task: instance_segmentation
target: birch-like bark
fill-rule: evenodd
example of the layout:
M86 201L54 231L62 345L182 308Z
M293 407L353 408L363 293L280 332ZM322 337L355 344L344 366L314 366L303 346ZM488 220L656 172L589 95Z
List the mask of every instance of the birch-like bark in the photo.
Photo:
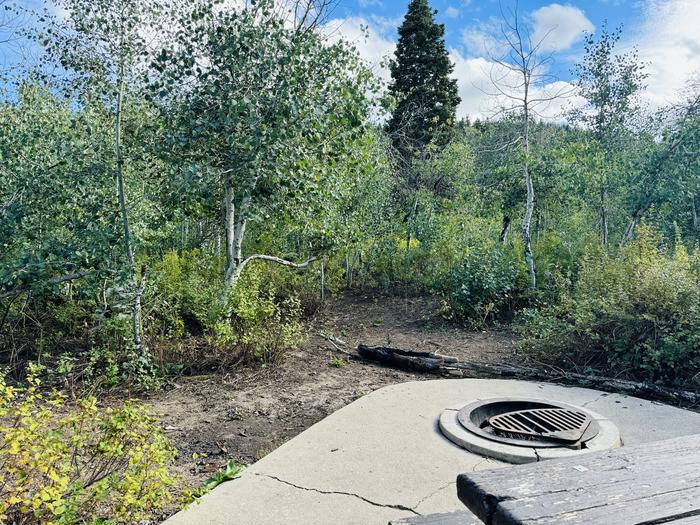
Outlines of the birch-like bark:
M234 236L234 263L237 268L242 260L242 245L247 223L247 214L251 201L250 194L243 197L239 206L238 217L236 221Z
M122 124L124 89L124 67L120 65L117 82L117 99L115 119L115 143L116 173L118 200L122 223L124 239L124 249L126 254L130 281L134 291L131 309L133 340L134 348L139 353L142 349L141 324L141 298L145 285L145 268L139 281L136 274L135 259L130 231L129 218L125 192L124 173L124 162L122 152Z
M226 234L226 258L225 285L222 300L225 300L228 293L240 277L245 266L253 260L265 260L285 266L301 269L305 268L317 258L311 258L303 263L296 263L274 256L258 254L251 255L243 259L242 254L242 249L247 223L247 215L253 199L250 194L244 196L237 205L236 202L232 178L228 175L224 180L225 191L224 204L224 218Z
M524 127L523 132L525 157L523 167L527 192L526 203L526 211L523 219L522 230L523 241L525 253L525 260L529 270L530 280L530 288L536 289L536 271L534 258L531 243L530 228L535 202L534 186L531 173L529 169L529 107L528 103L529 87L529 77L526 68L523 69L524 85L524 102L523 107Z
M274 256L259 254L254 254L245 258L237 267L235 272L234 283L240 276L245 267L251 262L255 260L263 260L276 263L280 265L297 269L305 269L313 262L317 260L317 257L312 257L301 263L295 263L291 261Z
M604 180L600 188L600 207L601 229L601 243L604 249L607 250L609 242L609 224L607 206L607 188Z
M627 226L620 243L620 248L622 248L630 241L634 238L634 232L645 210L642 208L638 208L634 213Z
M225 292L229 290L233 283L236 267L235 258L235 196L232 181L230 175L226 175L224 182L225 193L224 200L224 223L226 238L226 259L225 282Z

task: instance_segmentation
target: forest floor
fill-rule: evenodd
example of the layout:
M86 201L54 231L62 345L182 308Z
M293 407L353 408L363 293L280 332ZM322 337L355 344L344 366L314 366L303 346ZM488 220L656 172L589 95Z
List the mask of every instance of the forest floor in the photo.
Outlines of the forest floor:
M347 342L347 347L352 348L358 344L383 345L412 350L434 351L467 361L494 364L515 364L523 362L516 350L514 336L505 332L468 331L447 322L435 314L438 304L437 299L430 297L406 297L356 293L341 295L328 301L309 324L308 338L302 347L288 354L281 364L265 368L244 368L230 372L177 378L170 387L147 400L160 419L167 435L180 453L175 468L186 486L195 489L230 459L246 465L254 462L326 416L362 396L386 385L417 380L428 380L439 377L396 370L350 358L336 350L322 335L332 335Z

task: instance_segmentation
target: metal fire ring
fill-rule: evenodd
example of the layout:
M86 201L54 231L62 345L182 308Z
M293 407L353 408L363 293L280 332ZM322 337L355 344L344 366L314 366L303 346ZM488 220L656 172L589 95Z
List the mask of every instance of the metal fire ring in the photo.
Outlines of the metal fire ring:
M579 449L581 444L595 437L599 431L599 424L591 417L591 422L581 438L573 445L551 440L514 438L499 435L485 431L482 427L488 424L489 418L500 414L517 410L522 410L548 408L557 408L588 413L580 407L557 402L526 398L505 397L480 400L470 403L460 409L457 415L458 420L465 429L481 437L497 442L524 447L560 448L566 446Z

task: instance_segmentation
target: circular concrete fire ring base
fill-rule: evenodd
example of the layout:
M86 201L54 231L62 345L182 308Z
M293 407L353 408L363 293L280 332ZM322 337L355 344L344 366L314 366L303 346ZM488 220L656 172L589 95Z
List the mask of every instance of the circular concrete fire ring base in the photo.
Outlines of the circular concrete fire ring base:
M587 412L599 426L599 433L585 443L585 448L579 449L573 449L566 447L532 447L504 444L476 435L462 426L457 417L460 409L470 402L465 402L462 406L444 409L439 418L439 426L444 436L457 445L473 453L506 462L518 464L534 462L542 460L569 457L597 451L601 451L620 447L622 444L619 429L612 421L597 413L586 409ZM548 400L542 400L545 404Z

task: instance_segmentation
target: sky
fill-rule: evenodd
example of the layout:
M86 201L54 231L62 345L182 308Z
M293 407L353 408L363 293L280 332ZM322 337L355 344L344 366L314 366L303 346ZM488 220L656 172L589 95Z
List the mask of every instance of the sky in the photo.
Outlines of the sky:
M648 73L647 88L642 95L642 102L652 110L675 101L690 75L700 70L700 0L575 0L567 1L519 0L518 11L528 26L534 42L546 35L541 51L552 54L548 72L558 79L557 87L572 80L571 68L582 58L584 32L598 32L606 21L609 29L624 26L619 49L626 52L636 46ZM437 11L436 20L445 25L445 41L455 66L453 75L457 80L462 101L458 109L458 117L487 118L496 113L489 75L495 66L489 57L500 55L498 40L493 35L498 32L502 12L511 13L516 0L430 0L431 5ZM408 0L340 0L327 25L331 38L344 38L354 43L362 55L386 81L389 76L388 71L381 67L383 57L393 55L398 28L406 11ZM580 103L574 95L542 109L542 116L556 118L567 105Z
M518 11L536 42L546 35L542 48L552 59L547 72L559 80L550 82L550 92L567 91L572 78L571 69L582 57L584 32L599 32L605 22L610 29L623 25L623 36L618 48L625 52L636 46L648 74L647 87L642 96L642 102L653 110L675 101L689 77L700 70L700 0L518 0ZM455 67L453 75L457 80L462 101L457 110L458 117L487 118L494 116L500 102L492 95L493 89L489 78L495 67L490 57L499 55L501 50L494 34L498 32L502 12L511 14L517 0L430 0L431 5L437 11L436 20L445 25L445 41ZM352 42L381 78L388 82L389 74L383 59L393 55L398 27L403 19L409 0L337 0L324 29L331 40L343 38ZM540 109L541 116L557 119L567 107L582 103L576 96L570 96ZM0 65L5 67L23 59L7 45L0 48ZM11 3L34 9L47 5L51 10L51 3L43 0L0 0L0 5ZM244 0L224 0L233 6Z

